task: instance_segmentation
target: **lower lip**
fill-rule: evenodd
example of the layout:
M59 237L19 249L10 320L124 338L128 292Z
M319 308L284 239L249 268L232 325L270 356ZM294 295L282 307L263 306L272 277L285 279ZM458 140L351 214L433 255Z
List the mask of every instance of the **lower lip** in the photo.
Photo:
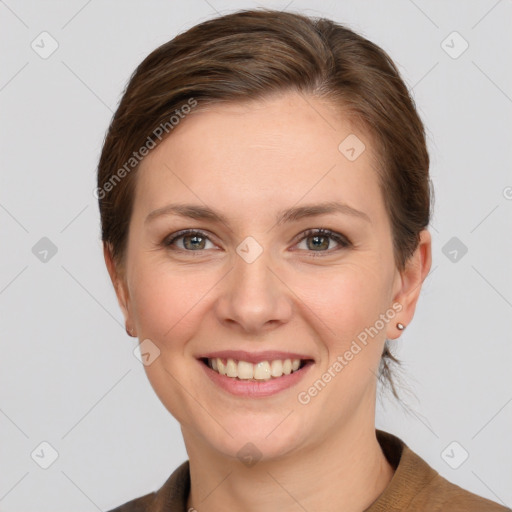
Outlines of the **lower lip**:
M203 368L207 375L213 382L224 390L236 396L255 398L266 397L274 395L297 384L309 371L314 363L308 363L302 368L288 375L261 381L249 380L240 380L222 375L212 369L203 362L198 360L199 364Z

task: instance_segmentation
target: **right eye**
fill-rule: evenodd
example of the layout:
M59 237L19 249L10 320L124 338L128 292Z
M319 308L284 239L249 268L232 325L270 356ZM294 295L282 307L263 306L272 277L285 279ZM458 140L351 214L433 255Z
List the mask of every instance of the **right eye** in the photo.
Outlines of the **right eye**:
M164 246L173 250L176 250L174 246L177 246L177 250L188 252L195 252L209 249L205 246L208 241L213 245L213 244L204 232L196 230L184 230L173 234L166 238L163 242ZM181 246L179 245L181 240Z

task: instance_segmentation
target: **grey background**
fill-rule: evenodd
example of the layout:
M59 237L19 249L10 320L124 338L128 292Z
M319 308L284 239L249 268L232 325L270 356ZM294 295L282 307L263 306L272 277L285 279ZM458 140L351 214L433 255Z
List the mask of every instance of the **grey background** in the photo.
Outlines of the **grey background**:
M428 131L436 199L431 231L433 236L433 268L425 283L414 320L394 346L404 365L405 398L412 412L407 413L384 396L377 413L377 426L398 435L448 480L481 495L512 507L512 392L510 369L512 362L512 175L511 171L512 77L511 1L306 1L228 2L220 0L168 1L9 1L0 1L0 105L1 111L0 264L0 511L104 511L157 488L186 457L179 426L157 399L134 352L138 342L128 337L103 261L96 199L93 195L96 165L103 137L129 75L149 51L200 21L237 9L264 6L330 17L356 30L386 49L395 61L412 91ZM59 48L45 60L30 46L33 41L48 51L52 42L39 35L47 30ZM50 461L52 449L40 442L47 441L59 455L47 470L39 466ZM470 46L455 58L465 43L451 32L457 31ZM465 449L470 456L455 470L462 457Z

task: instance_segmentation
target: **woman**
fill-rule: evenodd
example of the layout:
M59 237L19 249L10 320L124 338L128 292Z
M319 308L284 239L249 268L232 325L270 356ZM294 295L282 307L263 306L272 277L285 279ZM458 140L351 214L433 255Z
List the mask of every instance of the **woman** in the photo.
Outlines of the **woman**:
M105 139L98 170L98 191L105 259L130 335L140 339L141 356L149 381L165 407L180 422L189 460L177 469L159 490L124 504L115 511L326 510L363 511L506 510L443 479L397 437L374 428L377 377L393 382L389 364L394 360L388 346L412 320L422 285L431 265L429 161L422 122L394 64L380 48L346 28L325 19L315 20L295 14L263 10L238 12L199 24L157 49L143 61L132 76Z

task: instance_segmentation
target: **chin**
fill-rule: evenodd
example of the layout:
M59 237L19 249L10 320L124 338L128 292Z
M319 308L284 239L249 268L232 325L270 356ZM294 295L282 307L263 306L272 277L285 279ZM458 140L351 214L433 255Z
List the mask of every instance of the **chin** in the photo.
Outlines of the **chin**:
M266 461L277 460L298 449L308 437L304 431L300 432L300 426L296 418L292 419L293 414L286 418L289 413L271 414L262 415L261 410L258 414L248 413L243 416L232 417L224 416L224 429L211 419L208 423L201 423L197 429L203 440L211 449L228 458L234 458L249 466L258 461Z

